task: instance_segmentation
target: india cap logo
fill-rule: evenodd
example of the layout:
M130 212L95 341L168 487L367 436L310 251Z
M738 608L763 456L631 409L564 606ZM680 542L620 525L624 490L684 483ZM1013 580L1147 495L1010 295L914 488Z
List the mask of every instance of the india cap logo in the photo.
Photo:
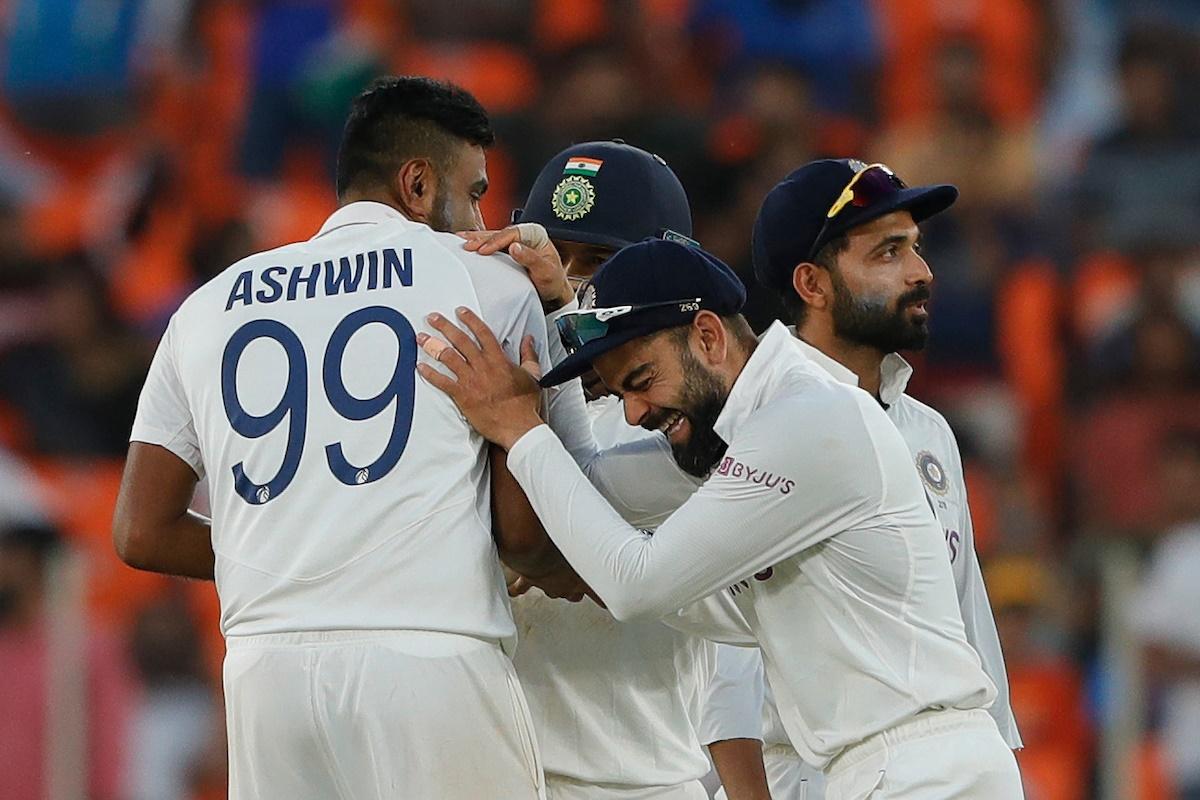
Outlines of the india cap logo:
M930 490L940 495L946 494L948 482L945 470L936 457L928 451L922 451L917 455L916 462L917 468L922 480Z
M565 220L577 220L586 215L593 207L595 200L595 191L592 185L586 178L576 175L570 175L562 180L554 190L551 201L553 213L559 218Z

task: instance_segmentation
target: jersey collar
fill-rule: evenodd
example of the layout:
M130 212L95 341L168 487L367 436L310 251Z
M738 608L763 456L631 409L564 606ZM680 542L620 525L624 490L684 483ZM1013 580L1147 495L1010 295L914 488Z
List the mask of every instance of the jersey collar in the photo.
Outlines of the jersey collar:
M775 321L759 339L757 346L734 383L724 407L713 426L715 432L728 444L736 431L757 408L776 394L777 384L789 365L788 352L795 352L791 345L792 335L781 322Z
M895 353L885 355L881 365L881 376L880 399L887 406L893 405L904 392L913 373L911 365L902 357ZM860 385L858 378L854 372L822 351L796 336L793 328L788 328L796 344L809 358L838 381L856 386Z
M329 216L313 239L319 238L337 229L351 225L374 224L399 221L409 223L406 217L397 210L385 204L374 201L355 201L339 208Z

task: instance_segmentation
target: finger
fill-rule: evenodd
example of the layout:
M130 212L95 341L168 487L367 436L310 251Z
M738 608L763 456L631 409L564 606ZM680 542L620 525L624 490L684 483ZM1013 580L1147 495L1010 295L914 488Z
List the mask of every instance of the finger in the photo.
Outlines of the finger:
M533 336L527 334L522 341L520 349L521 359L520 367L530 374L535 380L539 380L541 376L541 365L535 345L535 341Z
M484 321L468 308L460 307L455 311L458 317L474 335L479 344L479 348L486 356L503 358L507 362L507 357L494 334Z
M508 585L508 593L510 597L518 597L528 592L534 585L523 577L518 577L515 581Z
M464 360L469 363L480 354L481 348L470 335L448 319L435 312L426 317L427 323L436 330L457 350Z
M450 370L456 378L461 378L469 367L462 355L454 348L438 339L424 334L418 334L418 341L423 351L435 360Z
M485 239L481 240L480 246L475 251L482 255L489 255L508 250L511 245L520 241L520 232L515 226L493 233Z
M515 226L519 233L519 241L523 246L538 249L550 244L548 233L544 227L538 223L529 222L527 223L520 223Z
M438 371L428 364L420 363L416 368L419 374L429 383L453 399L457 393L458 383L454 379L447 376Z

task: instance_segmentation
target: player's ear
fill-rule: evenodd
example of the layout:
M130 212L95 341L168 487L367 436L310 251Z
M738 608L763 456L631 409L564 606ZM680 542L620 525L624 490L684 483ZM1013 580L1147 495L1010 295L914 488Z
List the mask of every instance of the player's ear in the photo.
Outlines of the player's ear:
M730 334L726 329L723 321L718 315L708 310L701 310L695 317L692 324L691 337L698 345L702 356L702 360L710 366L715 366L724 362L727 354Z
M832 305L832 282L827 269L810 262L802 262L794 268L792 276L792 288L809 307L820 309L826 309Z
M437 183L437 177L431 161L426 158L414 158L405 162L396 173L392 190L393 195L401 211L411 220L428 224L435 208L435 191Z

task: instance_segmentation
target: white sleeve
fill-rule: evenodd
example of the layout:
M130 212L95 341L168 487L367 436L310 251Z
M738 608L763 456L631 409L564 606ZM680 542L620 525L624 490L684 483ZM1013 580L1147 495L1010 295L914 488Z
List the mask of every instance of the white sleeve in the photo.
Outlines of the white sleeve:
M474 259L465 261L475 286L482 318L498 339L506 355L515 363L520 363L520 345L525 335L533 335L542 371L549 369L550 357L547 345L547 330L540 304L535 289L523 275L516 274L519 269L513 262L506 263L507 257L495 256L484 262L481 269Z
M140 396L130 440L162 446L190 465L201 480L205 473L193 417L179 374L174 344L176 321L177 317L173 317L159 344Z
M588 478L624 519L641 528L656 527L687 500L703 482L677 469L668 443L660 437L653 437L605 450L600 449L593 434L580 380L576 379L546 390L545 402L547 423ZM551 362L558 363L567 356L554 321L563 314L578 308L577 302L573 301L544 318Z
M744 616L725 588L662 618L663 623L684 633L722 644L746 648L758 648L758 641Z
M700 720L697 730L701 743L707 746L715 742L733 739L752 739L763 740L762 713L765 697L765 680L761 651L756 648L733 647L725 645L717 645L715 663L707 685L701 688L701 703Z
M628 525L592 486L547 426L539 426L522 437L509 452L508 464L555 543L587 583L597 592L617 619L664 616L781 561L835 533L855 527L877 513L885 492L878 459L868 456L876 449L856 403L822 403L819 410L799 398L784 398L754 412L742 426L717 472L651 535ZM795 421L817 411L828 417L821 426L795 426ZM781 439L780 430L795 432Z
M1011 706L1009 686L999 636L974 543L973 525L966 488L965 477L957 444L947 425L947 432L951 445L950 453L955 471L953 485L959 487L958 555L952 564L962 619L967 640L980 656L983 668L996 687L998 696L989 711L995 720L1002 736L1011 749L1020 749L1023 745Z

